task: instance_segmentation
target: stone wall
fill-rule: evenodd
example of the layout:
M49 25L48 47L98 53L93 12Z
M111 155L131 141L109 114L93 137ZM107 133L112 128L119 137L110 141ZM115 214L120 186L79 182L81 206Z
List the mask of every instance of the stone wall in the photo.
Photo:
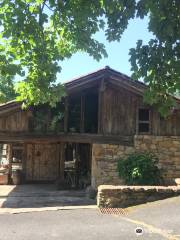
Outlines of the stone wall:
M99 186L98 189L97 203L98 207L111 207L109 208L117 207L124 208L122 207L127 207L153 201L163 199L174 196L176 196L180 195L180 187L171 186L167 187L148 186L142 187L144 186L117 186L105 185L103 186Z
M123 180L119 178L117 171L117 163L119 158L129 154L133 152L134 151L134 147L125 146L121 145L103 144L93 144L92 151L92 186L96 188L97 186L105 184L121 185L123 184Z
M159 161L159 167L161 170L163 177L165 181L164 184L171 185L175 182L172 181L176 178L180 178L180 137L169 136L171 137L163 136L138 135L134 137L134 145L132 146L117 145L109 144L93 144L92 149L92 185L95 189L100 185L107 184L120 185L124 184L123 180L119 178L117 171L117 163L119 159L127 155L136 151L150 151L158 155Z
M135 136L135 140L134 142L136 151L150 151L154 153L158 156L159 160L159 167L161 170L162 175L166 184L173 184L175 178L180 178L180 137L172 136Z

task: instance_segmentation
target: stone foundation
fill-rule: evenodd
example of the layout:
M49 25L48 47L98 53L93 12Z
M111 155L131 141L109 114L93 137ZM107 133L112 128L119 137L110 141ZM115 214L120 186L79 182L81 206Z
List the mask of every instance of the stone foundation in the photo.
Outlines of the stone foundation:
M174 178L180 178L180 137L170 136L164 136L138 135L134 137L134 145L132 146L117 145L109 144L93 144L92 149L92 185L95 189L100 185L106 184L117 185L122 185L124 184L123 180L119 178L117 171L117 163L119 159L131 153L138 151L149 151L156 154L159 159L159 167L161 171L164 181L164 185L174 185Z
M117 163L119 159L120 158L133 152L134 151L134 147L124 146L120 145L102 144L93 144L92 151L92 186L96 188L100 185L106 184L121 185L124 183L122 179L119 178L117 170Z
M148 186L142 187L144 186L111 186L106 185L102 186L98 186L98 192L97 203L98 207L107 207L114 208L112 207L121 208L128 207L134 205L142 204L143 203L150 202L174 196L176 196L180 195L180 187L175 187L171 186L167 187Z
M158 156L159 160L159 167L160 169L165 182L165 184L170 184L170 185L174 184L174 179L179 178L180 178L180 137L172 136L168 137L160 136L135 136L135 143L134 141L136 151L150 151L154 153Z

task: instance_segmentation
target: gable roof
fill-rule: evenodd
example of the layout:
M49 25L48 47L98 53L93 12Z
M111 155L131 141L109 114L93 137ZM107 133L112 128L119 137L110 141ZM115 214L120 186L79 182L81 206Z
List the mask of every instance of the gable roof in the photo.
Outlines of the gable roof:
M98 85L102 79L106 79L111 83L114 85L127 89L137 94L142 96L144 92L145 89L147 89L147 85L146 85L142 82L135 80L134 80L128 76L107 66L103 68L85 75L73 79L65 83L65 87L69 93L76 91L85 87L89 88L88 87L93 85ZM1 104L0 105L0 114L2 114L7 113L11 111L15 111L19 109L21 109L22 103L15 100L14 100ZM180 98L176 96L176 97L173 98L180 104Z
M21 109L22 103L15 101L17 100L13 100L2 104L0 104L0 115L3 114L5 114L11 111L15 111Z
M89 86L98 84L99 80L103 79L107 79L110 82L118 86L120 86L126 88L135 92L141 95L142 95L144 91L147 87L145 84L139 81L136 81L126 75L111 68L107 66L104 68L100 69L96 71L79 77L65 83L65 86L68 92L70 92L74 90L80 89L86 86L88 87Z

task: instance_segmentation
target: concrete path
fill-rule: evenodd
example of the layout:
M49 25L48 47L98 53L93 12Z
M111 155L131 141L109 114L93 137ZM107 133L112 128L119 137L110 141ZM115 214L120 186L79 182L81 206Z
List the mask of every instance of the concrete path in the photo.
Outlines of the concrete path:
M0 213L4 212L4 207L7 213L8 209L10 213L12 209L19 209L26 208L30 209L37 208L54 207L75 206L93 205L95 202L94 200L86 198L84 191L77 191L73 190L69 191L62 191L56 190L54 185L42 184L31 185L27 184L28 185L8 186L0 186Z

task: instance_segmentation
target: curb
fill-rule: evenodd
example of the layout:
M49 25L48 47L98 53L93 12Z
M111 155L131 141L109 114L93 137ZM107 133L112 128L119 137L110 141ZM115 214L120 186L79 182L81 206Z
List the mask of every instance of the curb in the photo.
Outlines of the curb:
M1 208L0 210L0 214L15 214L26 213L35 212L52 211L66 210L70 210L87 209L98 209L97 205L87 205L85 206L69 206L55 207L51 207L35 208Z

